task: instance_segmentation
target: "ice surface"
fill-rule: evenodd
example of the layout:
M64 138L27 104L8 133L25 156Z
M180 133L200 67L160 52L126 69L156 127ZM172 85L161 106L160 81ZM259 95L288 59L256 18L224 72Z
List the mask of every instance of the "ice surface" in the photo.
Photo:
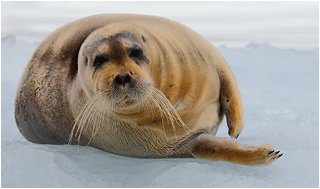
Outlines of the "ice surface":
M293 49L278 49L266 44L251 44L244 48L231 49L224 47L217 48L224 56L235 74L242 94L244 104L246 125L237 142L248 145L260 145L272 142L274 148L281 150L285 154L271 166L251 167L221 162L212 162L195 159L138 159L119 156L107 153L90 147L60 145L41 145L31 143L25 140L19 132L14 121L13 107L16 90L21 75L37 44L29 44L22 41L16 41L12 36L2 40L1 63L2 68L1 79L2 92L1 149L1 175L2 187L319 187L319 64L319 51L297 51ZM216 135L228 138L227 127L224 121Z

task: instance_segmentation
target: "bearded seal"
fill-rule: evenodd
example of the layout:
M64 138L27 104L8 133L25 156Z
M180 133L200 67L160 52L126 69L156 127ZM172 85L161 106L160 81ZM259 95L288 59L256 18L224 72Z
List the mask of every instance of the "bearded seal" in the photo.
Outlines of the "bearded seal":
M243 129L244 119L242 100L236 80L230 68L221 54L208 42L195 32L185 26L167 19L151 16L119 14L107 14L87 17L68 24L58 29L45 39L35 51L24 72L18 88L15 103L15 120L22 135L31 142L45 144L69 144L88 145L111 153L131 157L146 158L192 157L214 161L221 161L249 165L268 165L283 155L274 149L269 145L255 147L243 146L233 141L215 136L218 128L225 115L231 138L237 138Z

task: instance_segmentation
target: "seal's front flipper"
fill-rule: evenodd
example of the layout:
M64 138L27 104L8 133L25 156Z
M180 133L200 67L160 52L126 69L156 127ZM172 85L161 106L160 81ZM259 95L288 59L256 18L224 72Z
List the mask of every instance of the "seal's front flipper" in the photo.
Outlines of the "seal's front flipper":
M216 68L219 76L220 82L220 95L219 99L222 112L226 115L228 128L229 128L229 135L233 138L238 138L238 137L242 130L244 126L244 114L242 101L241 96L235 77L230 68L226 62L222 57L218 62L217 66Z
M222 138L207 134L201 134L196 140L192 148L192 155L197 158L202 159L213 161L226 161L232 163L255 166L258 165L268 165L270 164L283 155L278 151L274 150L271 145L267 145L255 147L244 146L235 142L234 141Z

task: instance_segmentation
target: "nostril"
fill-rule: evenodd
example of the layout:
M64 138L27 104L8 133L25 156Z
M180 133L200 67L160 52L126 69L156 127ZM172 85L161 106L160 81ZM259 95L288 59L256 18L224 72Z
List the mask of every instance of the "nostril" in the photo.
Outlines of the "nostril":
M115 77L114 82L119 85L122 85L123 82L121 76L120 77L119 75Z
M114 80L115 84L120 85L126 85L124 84L129 83L131 82L131 78L129 74L125 74L124 76L118 75L114 78Z
M124 81L123 79L124 83L123 81L124 85L125 83L129 83L131 80L131 78L129 74L126 74L124 77Z

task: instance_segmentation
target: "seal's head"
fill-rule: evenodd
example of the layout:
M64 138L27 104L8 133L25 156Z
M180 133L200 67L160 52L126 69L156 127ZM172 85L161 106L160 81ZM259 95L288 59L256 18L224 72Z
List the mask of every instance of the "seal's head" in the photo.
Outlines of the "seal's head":
M150 86L152 83L148 68L149 60L147 54L148 50L145 44L145 39L140 28L130 24L111 24L92 32L87 38L82 45L79 53L78 64L79 72L81 80L81 85L89 99L98 95L99 100L104 98L103 109L107 108L113 111L122 113L140 105L146 98L150 92Z
M133 24L123 23L118 23L114 24L109 24L92 32L85 40L81 46L78 58L78 70L77 81L84 93L86 97L79 96L79 103L72 102L71 108L76 118L75 125L77 125L79 132L90 125L94 128L99 128L106 118L109 125L117 122L125 122L137 126L146 126L166 132L166 137L175 136L179 134L176 128L178 125L182 134L186 132L187 127L171 103L160 88L158 80L162 78L161 65L159 62L160 55L166 54L157 48L157 40L154 35L142 28ZM163 83L170 82L165 78ZM177 93L181 90L174 90ZM74 127L71 133L73 135ZM97 133L93 130L92 133Z

